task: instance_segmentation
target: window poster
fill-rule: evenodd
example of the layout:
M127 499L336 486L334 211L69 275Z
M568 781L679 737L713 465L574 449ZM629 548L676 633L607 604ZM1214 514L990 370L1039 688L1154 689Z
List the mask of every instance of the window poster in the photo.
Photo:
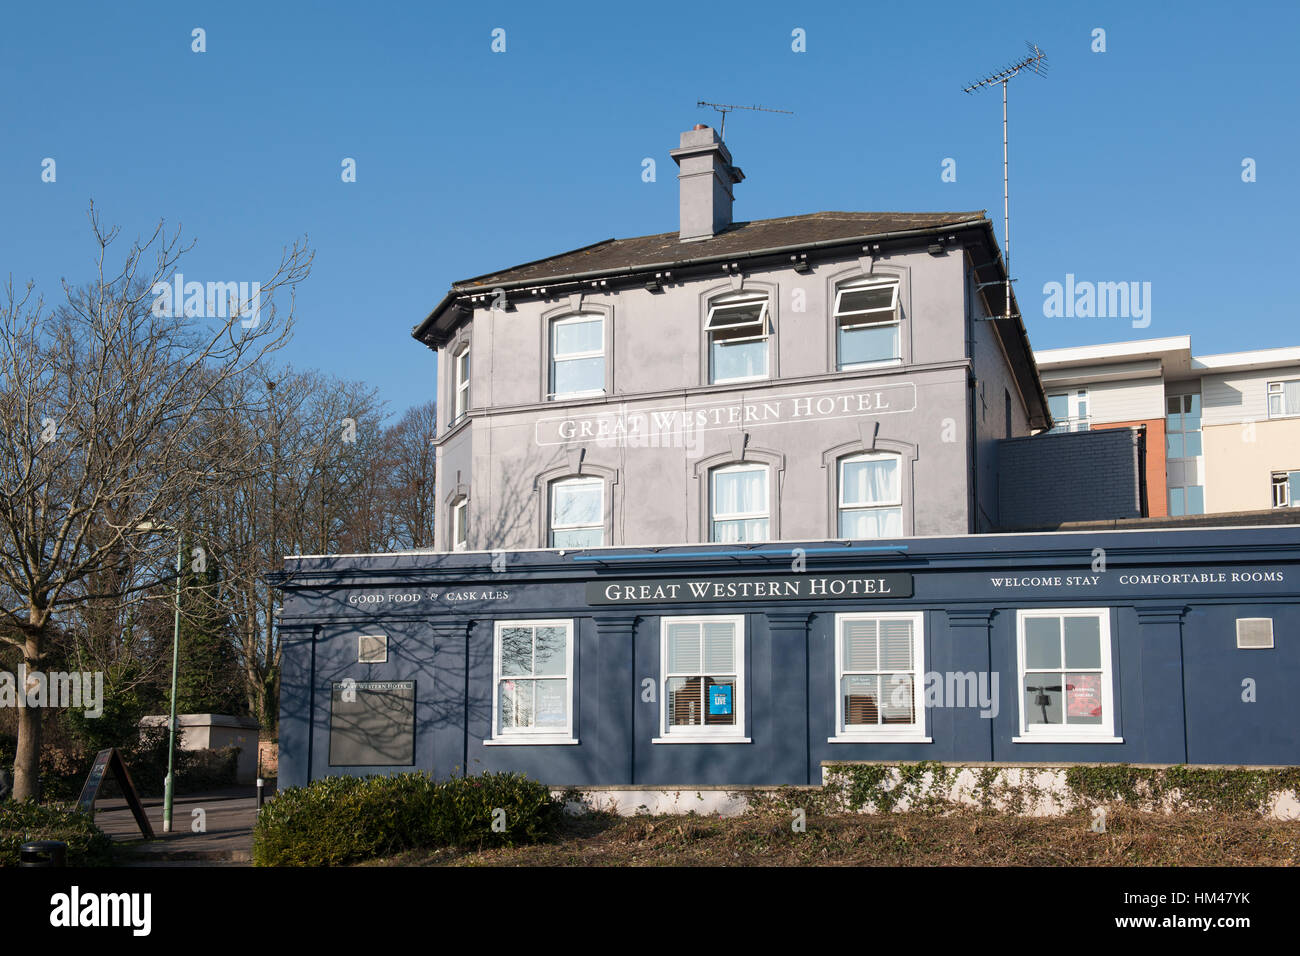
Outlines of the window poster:
M566 681L544 680L537 682L537 716L536 725L542 727L563 727L567 722Z
M1101 674L1073 674L1066 677L1066 694L1067 718L1083 717L1100 718L1102 714Z
M728 685L712 685L709 689L709 715L730 715L732 711L732 687Z

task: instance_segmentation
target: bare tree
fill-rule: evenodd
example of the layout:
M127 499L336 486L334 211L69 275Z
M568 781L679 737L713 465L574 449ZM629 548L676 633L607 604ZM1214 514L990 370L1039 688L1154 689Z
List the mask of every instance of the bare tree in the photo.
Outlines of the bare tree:
M279 268L260 287L260 301L222 302L210 289L207 298L164 305L161 290L169 289L179 260L189 248L159 225L147 242L133 242L117 269L109 263L109 251L119 230L105 227L91 205L89 216L98 254L95 278L86 286L64 285L66 303L53 311L7 282L0 306L0 420L5 434L0 446L0 624L10 625L19 636L2 638L19 647L29 669L41 668L54 616L100 598L126 599L133 592L156 586L166 562L155 561L155 579L142 582L130 567L142 555L164 554L174 546L159 529L180 526L188 506L205 498L226 467L241 468L244 461L222 462L234 446L213 424L229 411L219 407L224 387L285 342L293 323L293 288L309 274L311 255L304 242L283 250ZM34 707L21 709L13 791L16 799L38 798L42 711ZM278 289L290 294L290 307L281 319L272 301Z
M386 437L389 465L386 471L387 480L384 507L391 520L391 543L396 549L415 550L433 549L436 508L435 468L436 402L430 401L408 409L388 431Z

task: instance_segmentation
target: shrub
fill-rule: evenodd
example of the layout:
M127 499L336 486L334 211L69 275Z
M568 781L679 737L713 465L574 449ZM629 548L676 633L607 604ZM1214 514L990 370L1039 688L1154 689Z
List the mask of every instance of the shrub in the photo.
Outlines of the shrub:
M0 867L17 866L20 859L20 849L23 843L35 840L57 840L67 844L67 865L72 866L103 866L111 863L111 839L96 827L90 815L61 807L24 802L6 801L0 804Z
M254 831L254 861L256 865L339 865L409 849L448 846L505 846L536 842L550 837L559 821L560 805L545 786L518 774L492 774L436 782L423 772L385 776L358 777L334 776L281 792L260 811ZM503 820L499 831L493 829L494 818Z

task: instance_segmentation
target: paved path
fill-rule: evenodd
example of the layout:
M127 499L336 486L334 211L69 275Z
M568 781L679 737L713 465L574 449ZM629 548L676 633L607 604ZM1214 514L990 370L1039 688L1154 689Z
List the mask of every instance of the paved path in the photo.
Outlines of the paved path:
M201 794L175 796L173 807L173 832L163 834L163 801L161 797L143 798L143 806L158 839L145 842L124 798L102 798L95 802L95 823L116 842L128 845L120 847L125 865L192 864L251 864L252 832L257 813L256 788L239 787ZM203 825L202 833L196 830L200 820Z

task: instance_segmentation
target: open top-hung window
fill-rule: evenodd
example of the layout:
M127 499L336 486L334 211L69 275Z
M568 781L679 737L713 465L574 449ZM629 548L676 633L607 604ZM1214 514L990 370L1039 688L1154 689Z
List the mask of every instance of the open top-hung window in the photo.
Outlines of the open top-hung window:
M839 536L848 539L899 537L903 535L901 461L898 455L872 453L849 456L839 460Z
M553 320L550 327L550 364L549 397L553 399L563 399L603 394L605 390L605 318L598 314L578 314Z
M744 684L743 615L722 616L662 618L662 731L665 739L694 738L740 740L744 732L743 704Z
M551 484L549 546L560 548L580 548L604 545L604 503L605 481L597 476L556 481Z
M897 280L866 279L840 285L836 290L834 315L836 324L838 368L842 369L898 360L901 356L900 345L899 284Z
M771 328L768 295L764 294L736 296L713 300L710 305L706 324L709 346L711 384L769 377L769 349Z
M1285 507L1300 507L1300 470L1285 472L1274 472L1271 476L1272 498L1272 507L1276 508Z
M1117 742L1115 731L1109 609L1021 610L1017 612L1020 683L1020 742L1043 740L1058 742L1085 741Z

